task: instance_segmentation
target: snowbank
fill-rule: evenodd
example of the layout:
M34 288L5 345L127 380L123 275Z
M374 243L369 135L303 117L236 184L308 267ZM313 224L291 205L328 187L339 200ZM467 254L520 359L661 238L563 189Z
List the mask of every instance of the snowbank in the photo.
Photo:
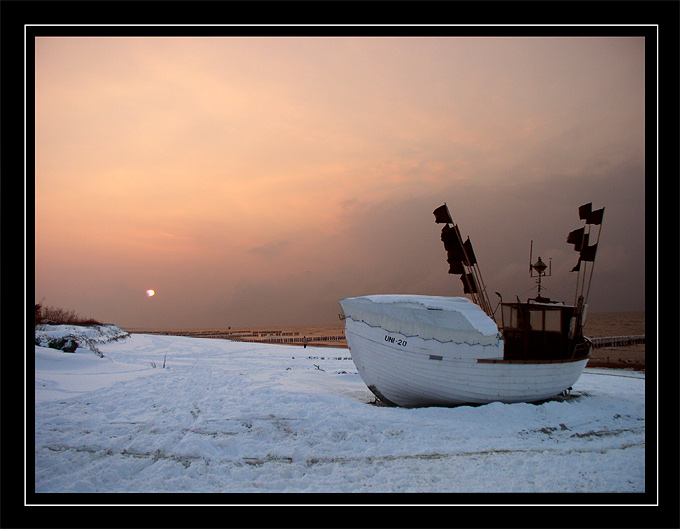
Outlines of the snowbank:
M111 324L82 326L74 325L60 325L42 324L35 326L35 344L45 348L46 347L72 353L78 348L88 349L99 356L103 356L97 344L123 339L129 337L129 333L125 332L119 327Z
M403 409L372 405L374 398L361 380L346 349L285 346L168 336L133 335L127 340L100 344L104 359L83 351L70 354L35 346L35 492L263 492L290 493L473 492L645 492L645 373L587 369L574 388L577 398L540 404L493 404L474 407ZM50 497L39 495L40 503L50 503Z

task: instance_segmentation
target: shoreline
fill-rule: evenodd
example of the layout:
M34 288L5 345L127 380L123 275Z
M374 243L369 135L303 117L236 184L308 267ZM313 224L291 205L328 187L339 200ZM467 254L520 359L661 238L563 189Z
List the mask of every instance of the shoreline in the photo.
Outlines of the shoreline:
M258 332L299 331L304 330L309 334L322 334L331 329L344 329L344 323L339 322L335 323L300 325L290 325L228 326L169 328L141 328L126 326L121 328L127 332L142 334L156 334L165 333L169 335L175 335L175 333L195 333L212 331L218 333ZM590 337L645 334L645 311L625 311L623 312L610 312L588 313L585 328L585 334Z

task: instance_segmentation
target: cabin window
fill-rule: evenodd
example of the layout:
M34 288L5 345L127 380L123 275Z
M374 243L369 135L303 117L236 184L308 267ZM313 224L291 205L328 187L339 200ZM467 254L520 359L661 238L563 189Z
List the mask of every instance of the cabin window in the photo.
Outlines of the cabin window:
M503 305L503 324L505 328L514 329L523 329L535 331L558 332L562 332L562 314L561 310L547 310L543 308L527 308L525 305L521 310L518 306ZM528 324L528 328L524 325Z
M503 314L503 318L504 326L511 328L522 328L522 321L520 317L520 312L518 308L506 305L502 305Z
M545 330L551 332L561 332L561 312L557 310L545 311Z
M518 328L520 327L519 322L519 314L520 314L517 308L512 308L510 312L510 324L509 326L513 328Z
M543 331L543 319L544 313L541 309L540 311L533 310L529 312L529 317L530 329L536 331Z

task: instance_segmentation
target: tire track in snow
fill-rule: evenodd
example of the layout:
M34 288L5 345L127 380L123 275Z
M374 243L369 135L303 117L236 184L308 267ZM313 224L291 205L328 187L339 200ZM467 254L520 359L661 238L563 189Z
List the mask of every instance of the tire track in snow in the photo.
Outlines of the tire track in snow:
M560 455L583 454L605 454L610 452L645 446L644 442L637 443L625 443L619 446L604 448L600 447L557 449L559 448L491 449L445 453L388 455L375 455L351 457L309 457L299 460L291 456L270 455L262 457L221 458L207 457L199 455L166 453L159 449L152 452L142 452L124 449L120 452L114 452L110 449L101 449L84 446L79 447L62 445L45 446L44 448L52 452L63 452L67 451L82 452L101 457L108 456L117 456L154 459L154 462L161 459L174 461L184 464L186 468L193 461L205 461L210 463L260 466L272 463L284 463L288 464L299 463L309 466L324 464L336 464L386 462L408 460L441 460L459 457L469 457L493 455L520 454L551 454ZM617 435L623 432L605 432L606 435ZM603 435L603 432L593 432L592 435ZM589 434L577 435L581 437Z

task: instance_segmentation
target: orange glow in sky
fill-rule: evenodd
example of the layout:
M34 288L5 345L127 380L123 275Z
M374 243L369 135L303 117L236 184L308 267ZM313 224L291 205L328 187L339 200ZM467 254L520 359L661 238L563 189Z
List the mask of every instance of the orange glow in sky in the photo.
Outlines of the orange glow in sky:
M644 38L359 38L355 37L77 38L39 37L35 43L35 252L37 300L133 328L182 328L336 323L341 297L376 293L463 294L458 280L447 275L446 258L431 211L446 201L464 236L470 235L487 285L510 299L534 286L526 271L530 239L543 257L552 257L554 281L543 284L570 299L575 259L563 239L578 225L577 206L587 202L607 208L591 301L593 311L644 310L644 252L631 256L629 248L644 245L645 119ZM150 282L164 295L149 305L137 299Z

